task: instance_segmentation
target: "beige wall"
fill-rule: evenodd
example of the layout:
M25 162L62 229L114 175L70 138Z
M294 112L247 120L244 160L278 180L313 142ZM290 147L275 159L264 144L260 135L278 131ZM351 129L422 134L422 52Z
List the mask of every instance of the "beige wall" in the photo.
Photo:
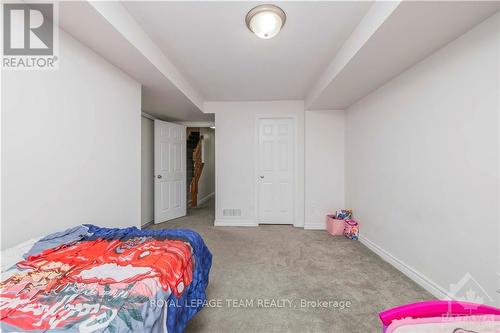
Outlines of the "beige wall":
M437 296L444 297L451 286L469 274L487 291L488 296L478 289L474 290L486 303L499 305L498 298L499 228L499 166L498 162L499 108L500 14L497 14L403 73L346 110L346 201L361 224L360 239L374 250L383 255Z
M258 220L255 203L256 199L257 181L255 172L256 164L256 135L257 117L262 116L293 117L295 121L295 141L294 164L295 180L294 199L295 205L294 226L304 226L304 101L263 101L261 102L205 102L204 111L210 113L215 113L216 131L216 178L217 195L216 202L216 225L241 226L257 226ZM228 208L241 209L241 216L235 217L223 216L223 210Z
M144 225L154 220L154 121L143 116L142 118L141 131L141 225Z
M60 30L60 61L58 71L2 71L2 131L2 212L1 221L2 249L34 237L39 237L84 223L92 223L102 226L123 227L140 225L140 211L141 85L66 33Z
M305 114L305 223L304 227L308 229L325 229L325 215L345 206L344 196L344 110L307 110Z

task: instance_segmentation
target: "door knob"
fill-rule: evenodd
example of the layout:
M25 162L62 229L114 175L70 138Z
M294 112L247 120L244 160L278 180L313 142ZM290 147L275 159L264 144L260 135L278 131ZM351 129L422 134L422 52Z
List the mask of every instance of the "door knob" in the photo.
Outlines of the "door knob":
M157 175L157 178L160 179L163 177L161 175Z

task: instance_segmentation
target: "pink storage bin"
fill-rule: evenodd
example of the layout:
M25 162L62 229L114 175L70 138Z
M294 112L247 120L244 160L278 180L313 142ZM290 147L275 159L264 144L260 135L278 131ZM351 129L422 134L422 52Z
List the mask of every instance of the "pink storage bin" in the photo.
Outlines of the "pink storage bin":
M326 219L326 225L328 233L335 236L343 235L344 233L345 225L345 221L340 219L336 219L332 216L327 214Z

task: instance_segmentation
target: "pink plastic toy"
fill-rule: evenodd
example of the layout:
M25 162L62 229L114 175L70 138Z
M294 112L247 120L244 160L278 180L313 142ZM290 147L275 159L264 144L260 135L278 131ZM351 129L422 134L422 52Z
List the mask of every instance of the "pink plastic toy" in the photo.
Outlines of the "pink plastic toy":
M357 240L359 235L359 226L358 222L352 219L349 219L345 220L345 226L344 233L345 237L349 238L350 239Z
M400 320L406 318L422 318L445 317L470 316L491 315L500 315L500 309L490 306L472 303L468 302L439 300L440 301L431 301L421 302L404 305L389 309L378 314L383 324L383 332L385 332L391 323L395 320Z

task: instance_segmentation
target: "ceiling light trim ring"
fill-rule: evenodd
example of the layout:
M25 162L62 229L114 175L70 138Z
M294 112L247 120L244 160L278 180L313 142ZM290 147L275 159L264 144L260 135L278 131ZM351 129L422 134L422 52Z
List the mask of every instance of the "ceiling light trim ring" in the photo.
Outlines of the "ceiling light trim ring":
M275 5L269 4L263 4L255 7L250 10L247 14L245 18L245 22L248 29L253 33L257 35L257 33L252 29L251 24L252 19L257 15L261 13L267 12L271 12L275 14L279 17L281 21L281 25L279 28L278 32L282 30L286 22L286 13L279 7Z

